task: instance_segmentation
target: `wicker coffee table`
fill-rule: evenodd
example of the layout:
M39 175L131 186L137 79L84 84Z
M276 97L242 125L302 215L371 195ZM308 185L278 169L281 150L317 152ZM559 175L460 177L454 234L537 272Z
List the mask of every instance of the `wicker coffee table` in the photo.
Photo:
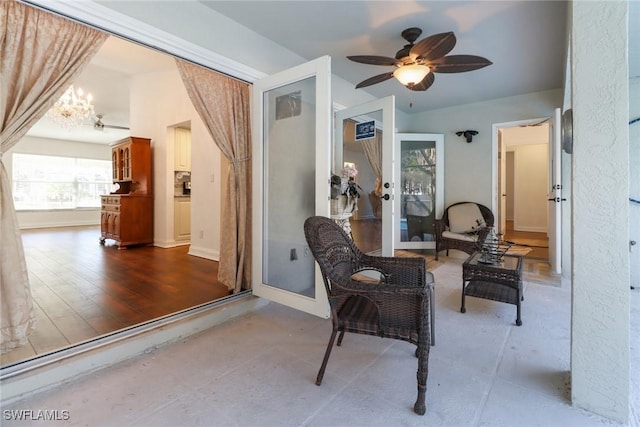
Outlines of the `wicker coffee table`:
M523 299L522 280L522 272L523 258L519 256L504 255L499 263L489 264L481 262L481 252L474 252L463 264L463 275L461 313L466 313L465 296L471 296L517 305L516 325L521 326L521 303Z

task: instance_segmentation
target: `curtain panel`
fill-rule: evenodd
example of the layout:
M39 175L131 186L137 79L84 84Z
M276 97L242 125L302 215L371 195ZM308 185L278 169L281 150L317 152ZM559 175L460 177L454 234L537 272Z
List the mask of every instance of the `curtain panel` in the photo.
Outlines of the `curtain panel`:
M12 197L11 183L2 160L2 154L16 144L59 98L77 77L106 40L107 34L12 0L2 0L0 4L0 292L1 334L0 351L3 353L26 343L35 326L32 300L22 242Z
M248 84L190 63L176 59L177 66L192 103L216 144L230 163L228 174L228 185L223 203L220 260L217 279L235 293L251 287L251 167L250 93Z
M370 165L376 176L376 182L374 191L376 196L380 197L382 194L382 132L376 132L375 138L367 139L362 141L363 150Z

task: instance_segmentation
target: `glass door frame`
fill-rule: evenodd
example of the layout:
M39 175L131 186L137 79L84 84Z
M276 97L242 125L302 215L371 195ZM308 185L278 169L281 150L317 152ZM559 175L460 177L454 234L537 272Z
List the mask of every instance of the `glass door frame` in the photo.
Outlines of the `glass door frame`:
M395 113L395 97L391 95L384 98L336 111L335 116L334 170L338 171L342 169L343 161L343 132L342 123L347 119L355 117L367 117L371 112L382 111L382 188L383 193L382 212L382 233L381 256L394 256L394 223L393 219L394 177L393 165L394 157ZM383 198L388 194L388 199Z
M394 146L394 154L395 158L394 167L394 179L397 186L395 193L394 202L395 216L394 220L395 248L400 249L435 249L435 241L420 242L401 241L401 204L402 200L400 187L401 183L401 167L400 163L401 155L401 146L403 141L434 141L436 152L436 178L435 217L437 219L442 217L444 209L444 165L445 160L444 153L444 134L412 133L397 133L395 137Z
M329 217L329 186L327 180L330 175L332 140L331 65L330 57L325 56L253 82L252 90L252 173L253 179L252 212L252 290L254 295L324 318L329 318L330 311L326 292L318 265L314 261L315 293L313 297L303 295L263 283L263 243L264 239L263 212L265 203L264 184L264 129L264 110L263 101L264 93L315 76L315 157L316 161L315 180L315 214Z

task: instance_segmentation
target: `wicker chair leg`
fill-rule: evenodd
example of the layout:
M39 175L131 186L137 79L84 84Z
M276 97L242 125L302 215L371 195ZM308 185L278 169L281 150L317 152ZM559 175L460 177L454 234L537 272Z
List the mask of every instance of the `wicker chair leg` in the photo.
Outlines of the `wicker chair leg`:
M343 331L342 330L338 338L337 345L337 346L341 346L342 342L345 332Z
M324 374L329 357L336 337L337 331L335 328L332 332L323 360L321 367L318 373L316 381L316 385L321 385Z
M430 309L430 345L433 346L435 345L435 320L434 316L435 312L434 291L434 287L431 283L429 287Z
M428 364L429 345L419 345L417 350L418 354L417 386L418 390L417 400L414 405L414 411L419 415L424 415L426 411L425 399L427 386Z

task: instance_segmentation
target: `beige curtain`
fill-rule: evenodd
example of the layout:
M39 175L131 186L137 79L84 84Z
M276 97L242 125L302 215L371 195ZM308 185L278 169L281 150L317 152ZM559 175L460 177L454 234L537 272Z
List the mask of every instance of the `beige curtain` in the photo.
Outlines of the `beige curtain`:
M250 208L251 194L251 141L249 104L250 100L249 85L226 76L180 60L176 60L181 76L191 100L217 146L230 162L230 168L228 172L228 187L223 203L220 257L218 280L235 293L251 287L251 228L250 224L251 212Z
M2 160L2 155L22 138L33 124L38 121L63 93L106 40L108 35L14 1L2 0L0 4L0 290L1 334L0 351L4 353L27 342L28 337L34 328L33 307L21 237L11 194L11 183Z
M373 170L376 176L376 184L374 190L377 196L383 195L381 190L382 182L382 132L376 132L376 137L362 141L362 144L365 155Z

